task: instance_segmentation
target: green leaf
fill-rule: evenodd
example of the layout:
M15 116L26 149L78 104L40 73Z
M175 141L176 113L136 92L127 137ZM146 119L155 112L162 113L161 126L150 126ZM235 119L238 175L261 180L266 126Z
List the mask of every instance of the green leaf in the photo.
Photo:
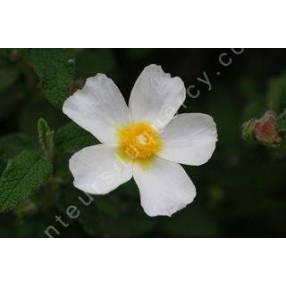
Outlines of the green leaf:
M60 109L62 106L65 100L69 95L69 90L74 79L75 61L74 50L70 49L31 49L29 56L33 67L40 79L41 85L45 96L53 106Z
M19 133L14 133L16 134L11 134L0 138L0 158L6 161L7 160L13 158L24 150L30 150L34 149L36 145L34 141L29 137L23 134Z
M38 126L39 142L42 150L46 159L52 160L54 156L54 131L50 129L49 125L48 124L45 119L41 118L40 118L38 122Z
M68 153L74 153L80 150L85 147L97 144L99 143L93 135L71 122L64 126L59 129L56 134L55 142L57 149L63 152Z
M44 159L38 154L34 152L30 151L23 151L19 155L9 162L7 167L2 174L0 181L0 210L1 212L9 210L15 208L18 204L26 199L41 186L47 181L52 172L52 166L50 162Z

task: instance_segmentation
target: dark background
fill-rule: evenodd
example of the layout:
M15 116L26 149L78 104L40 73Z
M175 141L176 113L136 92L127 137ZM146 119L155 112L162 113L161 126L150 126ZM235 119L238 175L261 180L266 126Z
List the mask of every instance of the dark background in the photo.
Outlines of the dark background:
M92 206L83 208L79 219L70 223L68 227L61 226L55 219L55 215L60 215L64 221L68 221L64 213L65 207L71 203L79 204L76 198L80 193L72 187L71 178L57 190L56 199L43 207L20 207L16 210L0 215L0 237L45 237L44 231L49 224L57 225L62 237L286 237L286 200L285 157L278 154L275 149L246 142L241 137L241 126L244 121L256 116L261 116L269 107L268 103L271 92L270 84L273 79L278 78L286 71L286 51L277 49L247 49L239 56L229 49L76 49L76 84L81 85L86 78L94 75L98 72L105 73L114 80L127 100L135 80L144 67L152 63L160 64L165 71L181 77L187 87L193 83L200 92L200 96L195 99L189 97L185 102L187 109L181 108L180 112L200 112L210 114L217 123L219 139L215 153L208 163L199 167L185 167L197 188L197 197L193 203L170 218L161 217L151 218L145 215L140 205L138 190L134 182L127 183L107 196L95 198ZM69 122L65 116L51 106L41 93L37 77L27 62L23 64L16 49L11 49L9 58L1 52L0 58L0 136L4 137L13 133L20 133L30 137L31 144L37 142L37 132L36 121L43 116L54 130ZM9 84L5 84L5 73L1 71L7 63L19 71L16 78ZM207 74L212 86L211 91L196 78L204 78L203 71ZM224 60L231 58L233 63L226 67L221 65L219 58L222 53L226 53ZM0 172L5 168L8 159L2 156L0 146ZM68 174L67 163L70 153L62 157L63 169ZM36 201L46 202L39 189Z

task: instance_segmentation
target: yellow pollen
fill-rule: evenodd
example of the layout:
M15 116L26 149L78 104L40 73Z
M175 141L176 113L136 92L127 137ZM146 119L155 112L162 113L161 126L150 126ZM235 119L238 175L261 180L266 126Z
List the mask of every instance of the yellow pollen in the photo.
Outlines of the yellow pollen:
M147 122L141 122L137 123L132 123L124 126L118 129L118 140L119 146L118 151L119 155L123 160L128 161L132 161L143 164L149 163L160 150L162 145L161 139L159 133Z

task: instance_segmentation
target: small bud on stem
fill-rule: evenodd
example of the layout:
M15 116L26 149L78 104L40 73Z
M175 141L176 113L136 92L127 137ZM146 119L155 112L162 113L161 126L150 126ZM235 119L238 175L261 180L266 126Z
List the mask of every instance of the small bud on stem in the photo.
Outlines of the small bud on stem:
M261 144L273 147L277 147L281 145L282 141L282 134L278 131L277 126L277 118L278 118L275 112L271 111L267 111L260 119L252 119L244 123L242 129L243 138L246 140L253 139L257 140Z

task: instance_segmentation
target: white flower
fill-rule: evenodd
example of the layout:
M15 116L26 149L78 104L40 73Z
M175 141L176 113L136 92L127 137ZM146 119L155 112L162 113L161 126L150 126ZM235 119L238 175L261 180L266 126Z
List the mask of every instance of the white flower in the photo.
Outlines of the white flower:
M182 167L178 163L197 166L206 163L214 152L217 139L216 125L210 116L199 113L175 115L186 98L186 90L182 81L179 77L172 77L163 71L161 67L156 65L149 65L141 73L132 90L129 102L129 109L119 90L112 80L102 74L98 74L94 77L88 78L84 87L66 100L62 111L80 126L95 136L102 144L85 148L72 156L69 167L74 177L74 186L83 191L93 194L102 195L110 192L133 177L139 188L142 208L150 216L166 215L170 216L193 201L196 195L196 188Z

